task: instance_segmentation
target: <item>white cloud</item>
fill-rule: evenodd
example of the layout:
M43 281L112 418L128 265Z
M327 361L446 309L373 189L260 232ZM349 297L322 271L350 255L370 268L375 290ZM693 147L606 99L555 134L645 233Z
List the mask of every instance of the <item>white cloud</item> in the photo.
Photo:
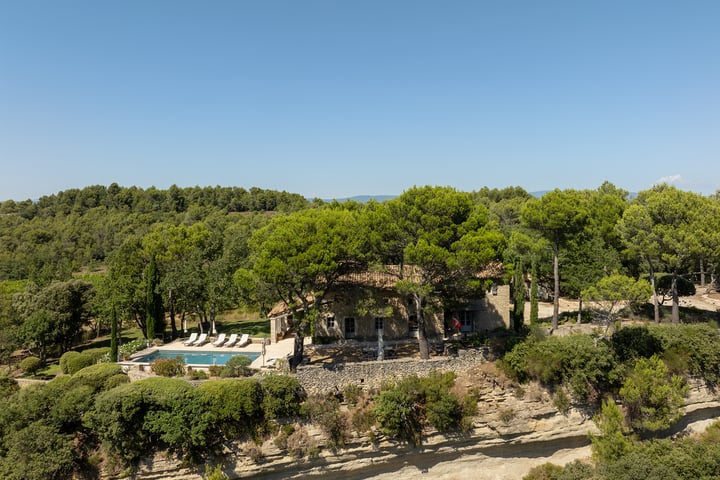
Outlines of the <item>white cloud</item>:
M672 175L663 177L659 179L654 183L656 184L672 184L682 182L683 179L682 179L681 175Z

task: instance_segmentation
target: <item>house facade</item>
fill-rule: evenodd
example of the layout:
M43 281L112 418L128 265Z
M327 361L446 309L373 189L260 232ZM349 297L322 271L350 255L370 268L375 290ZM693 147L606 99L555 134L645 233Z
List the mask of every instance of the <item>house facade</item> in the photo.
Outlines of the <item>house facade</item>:
M398 276L384 272L365 272L346 276L324 299L325 306L313 329L313 338L318 341L327 342L344 340L375 341L381 333L385 340L398 340L418 337L417 313L411 300L398 294L394 287ZM466 335L503 328L511 328L511 316L510 287L506 285L493 285L486 293L484 297L470 301L461 307L451 310L444 310L436 299L430 298L425 309L425 330L428 340L441 340L450 334L459 332ZM293 311L283 305L279 305L269 313L271 325L271 338L273 342L283 338L293 330Z

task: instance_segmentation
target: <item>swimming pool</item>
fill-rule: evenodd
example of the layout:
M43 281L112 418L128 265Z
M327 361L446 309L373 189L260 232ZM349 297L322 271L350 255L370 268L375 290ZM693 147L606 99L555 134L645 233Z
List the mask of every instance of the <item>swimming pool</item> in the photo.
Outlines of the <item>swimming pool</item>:
M198 352L175 350L157 350L149 354L131 359L135 362L148 363L158 359L173 358L180 357L184 359L186 365L225 365L230 358L238 355L242 355L249 358L253 361L259 357L261 353L253 352L230 352L208 351Z

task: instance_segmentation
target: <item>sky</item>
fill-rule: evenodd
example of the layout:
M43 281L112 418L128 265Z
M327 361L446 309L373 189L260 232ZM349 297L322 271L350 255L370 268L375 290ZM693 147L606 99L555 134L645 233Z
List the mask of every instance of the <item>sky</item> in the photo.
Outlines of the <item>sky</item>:
M520 186L530 192L558 188L593 189L608 181L633 193L664 182L707 195L720 189L720 1L568 0L254 0L213 1L159 0L0 0L0 200L37 198L70 188L117 183L122 186L252 186L329 199L361 195L396 195L415 185L444 185L465 191Z

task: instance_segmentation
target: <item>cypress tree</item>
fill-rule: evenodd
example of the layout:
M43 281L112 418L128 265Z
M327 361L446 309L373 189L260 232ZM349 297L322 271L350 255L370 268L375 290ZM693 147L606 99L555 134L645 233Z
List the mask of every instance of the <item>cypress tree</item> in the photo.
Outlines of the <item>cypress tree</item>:
M146 336L147 340L152 341L155 336L156 330L164 330L164 325L163 320L164 314L164 310L162 302L162 298L159 292L159 274L154 255L150 260L146 273Z
M516 262L514 280L514 303L513 314L514 320L513 324L516 331L520 331L522 327L524 320L525 294L525 287L523 275L523 266L521 262Z
M111 328L110 351L110 356L111 362L116 362L118 358L118 322L116 310L114 304L112 308L111 319Z
M539 314L538 295L537 268L535 259L534 261L533 259L531 267L531 276L530 299L530 324L532 325L537 323Z

